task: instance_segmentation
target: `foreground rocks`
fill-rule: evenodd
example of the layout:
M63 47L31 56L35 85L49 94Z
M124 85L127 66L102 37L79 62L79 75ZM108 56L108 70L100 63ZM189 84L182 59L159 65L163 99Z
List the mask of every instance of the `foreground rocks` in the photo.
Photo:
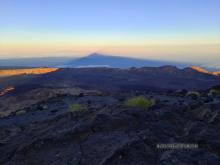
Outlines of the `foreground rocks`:
M0 106L1 108L0 113L0 117L6 117L13 113L13 112L18 113L17 111L19 111L27 107L30 107L42 101L50 99L50 98L66 96L72 96L91 95L101 95L101 93L99 91L95 90L86 90L78 88L55 88L57 89L49 88L38 88L27 92L23 94L16 95L3 98L0 101ZM44 108L46 107L41 107Z
M220 107L220 100L217 96L213 97L211 101L206 102L206 97L201 94L201 98L195 99L185 96L185 92L181 91L167 92L143 92L139 91L133 92L102 93L102 92L77 89L56 90L52 89L48 93L48 97L43 97L36 102L34 102L28 106L22 106L0 119L0 164L9 165L13 164L24 165L45 165L49 164L58 165L62 164L77 165L151 165L155 164L170 165L185 165L204 164L218 165L220 161L220 119L219 115ZM156 100L156 105L150 108L133 108L124 106L124 101L137 95L141 95L147 98L152 98ZM198 145L198 148L184 149L165 149L157 148L157 144L177 144L175 143L194 144ZM82 105L85 109L72 112L69 111L69 105L76 104Z

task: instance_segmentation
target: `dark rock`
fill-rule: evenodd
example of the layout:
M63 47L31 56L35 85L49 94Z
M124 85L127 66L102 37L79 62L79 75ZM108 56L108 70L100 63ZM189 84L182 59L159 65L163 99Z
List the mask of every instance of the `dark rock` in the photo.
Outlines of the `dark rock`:
M81 93L77 96L80 97L84 97L84 93Z
M158 91L154 91L139 82L139 84L131 84L138 79L139 74L147 76L148 68L136 69L131 69L135 74L131 76L124 75L127 71L115 69L106 69L103 74L103 69L92 69L94 72L87 68L84 68L77 75L74 71L74 82L68 81L71 86L78 82L78 78L83 72L84 84L77 84L87 88L91 88L104 87L103 91L108 90L104 95L99 95L89 92L84 95L84 90L79 90L82 94L70 95L61 95L46 99L44 101L36 102L32 105L21 109L27 112L22 115L16 115L17 110L13 111L9 117L0 119L0 164L4 164L8 165L15 164L21 165L38 164L51 164L58 165L62 164L91 165L140 165L153 164L172 165L219 164L220 158L219 139L220 117L219 119L220 101L217 97L210 98L206 96L205 91L200 91L201 97L195 100L185 97L186 90L179 90L179 85L170 91L158 89ZM124 106L124 100L135 95L150 97L156 99L156 105L149 109L133 108ZM190 149L159 149L157 144L171 144L173 143L189 143L198 144L198 148ZM179 73L178 68L164 67L161 76L168 71L170 76ZM80 104L83 108L78 111L69 112L68 107L74 104ZM117 71L117 80L113 86L112 83L116 78L111 76ZM143 78L143 83L148 83L145 81L151 81L148 76L148 79ZM91 81L91 73L94 77L94 81ZM25 100L18 98L19 103ZM61 85L66 85L63 80ZM51 83L56 81L47 81ZM115 88L109 88L109 85ZM124 85L128 85L126 89Z

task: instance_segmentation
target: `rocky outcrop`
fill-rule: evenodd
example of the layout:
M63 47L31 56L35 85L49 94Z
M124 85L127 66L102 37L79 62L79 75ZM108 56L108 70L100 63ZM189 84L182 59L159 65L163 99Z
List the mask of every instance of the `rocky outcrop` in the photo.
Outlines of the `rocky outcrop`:
M31 106L44 100L47 100L54 97L63 96L79 96L84 95L82 96L91 95L101 95L101 93L99 91L95 90L85 90L78 88L59 88L55 89L39 88L40 89L35 89L28 92L22 95L14 96L10 96L6 98L0 100L0 108L1 106L0 114L0 118L3 117L9 116L9 115L27 107L31 107Z
M13 87L7 87L3 89L0 91L0 96L2 96L10 92L11 91L12 91L16 89Z

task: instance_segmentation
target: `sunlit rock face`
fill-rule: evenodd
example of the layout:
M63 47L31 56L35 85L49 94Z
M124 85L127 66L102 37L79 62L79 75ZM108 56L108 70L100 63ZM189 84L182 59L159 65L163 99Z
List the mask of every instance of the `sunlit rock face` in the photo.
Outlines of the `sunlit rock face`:
M191 68L197 71L202 73L214 75L219 76L220 75L220 71L210 72L204 69L197 66L191 66Z
M217 72L212 72L212 74L220 76L220 71L215 71Z
M203 73L207 73L205 74L210 73L208 71L204 69L197 66L191 66L191 68L197 71Z
M33 68L31 69L12 69L0 70L0 77L14 76L18 75L27 74L44 74L56 71L59 69L57 68Z
M12 91L16 88L12 87L6 87L8 88L4 88L4 89L0 91L0 96L2 96L10 92L11 91Z

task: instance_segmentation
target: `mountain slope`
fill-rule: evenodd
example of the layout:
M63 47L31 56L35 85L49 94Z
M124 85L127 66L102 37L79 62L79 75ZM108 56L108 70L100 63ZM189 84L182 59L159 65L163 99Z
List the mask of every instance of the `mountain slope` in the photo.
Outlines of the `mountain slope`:
M184 89L193 90L202 89L206 89L220 84L220 77L202 73L196 71L191 68L179 69L177 67L169 66L164 66L162 67L152 67L134 68L128 69L106 68L71 68L59 69L58 71L43 75L37 77L28 81L27 84L23 85L25 87L15 87L18 91L23 92L21 91L26 90L27 86L32 87L40 86L51 87L72 87L76 86L91 89L102 89L106 91L111 90L137 90L153 90ZM12 83L11 86L15 86Z
M179 69L173 66L164 66L162 67L149 67L125 69L107 68L80 68L60 69L55 72L39 75L22 75L17 77L33 77L21 85L4 89L0 94L0 139L0 164L9 165L51 164L56 165L66 164L101 165L117 165L162 164L166 165L179 164L201 164L201 159L208 164L218 165L220 161L219 149L220 125L219 119L220 101L220 95L209 96L208 90L203 90L211 86L220 84L220 77L202 73L191 68ZM128 101L140 98L146 100L135 104L127 105ZM204 89L194 92L180 89L184 89ZM171 148L163 148L163 144L172 144ZM145 105L150 100L155 103ZM162 89L179 89L177 90L164 90ZM176 151L172 150L176 146Z
M43 74L53 72L59 70L56 68L32 68L28 69L0 69L0 77L14 76L18 75L27 74Z
M220 71L218 71L210 72L200 67L196 66L191 66L191 68L199 72L212 75L216 75L216 76L220 75Z
M185 89L192 90L207 89L213 86L220 85L220 76L216 76L211 74L203 73L189 67L182 69L180 69L174 66L166 65L167 66L155 67L141 67L139 68L133 67L129 69L109 68L61 68L56 70L52 70L50 73L44 74L39 75L31 74L27 76L25 74L7 77L0 77L0 91L2 91L12 87L16 89L12 93L22 93L29 90L44 87L48 88L71 87L82 87L90 89L101 89L107 91L111 90L115 91L122 90L144 90L149 91L154 90Z

